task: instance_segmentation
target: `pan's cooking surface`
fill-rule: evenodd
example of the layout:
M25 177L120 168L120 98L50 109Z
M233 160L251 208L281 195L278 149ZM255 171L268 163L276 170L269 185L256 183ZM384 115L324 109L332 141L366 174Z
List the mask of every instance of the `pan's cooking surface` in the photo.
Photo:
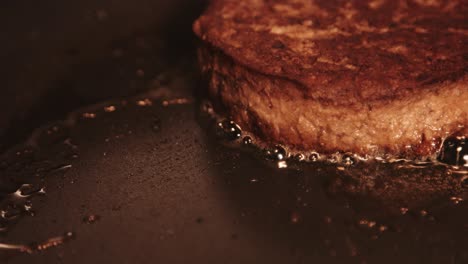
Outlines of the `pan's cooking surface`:
M193 76L191 45L183 52L165 52L172 46L161 43L153 33L135 35L115 43L97 59L71 63L63 79L47 101L39 101L33 109L27 124L19 123L5 134L9 138L22 138L28 129L41 124L38 120L49 118L61 119L65 113L83 105L97 102L111 95L115 98L148 90L144 96L114 100L73 112L66 121L49 124L36 131L26 145L11 148L0 159L0 207L2 211L0 225L0 247L17 245L16 249L0 250L1 260L10 263L323 263L420 263L467 263L468 211L466 185L462 184L463 175L448 174L444 168L406 168L395 170L382 165L371 168L359 165L340 169L336 165L292 164L286 169L277 169L275 164L247 151L224 146L210 131L211 123L199 114L197 99L192 97L193 91L203 89ZM44 250L36 250L47 245L43 242L56 237L67 238L64 244ZM33 250L33 254L17 253L22 244ZM34 110L49 109L49 114L34 114ZM1 147L13 145L5 140ZM75 57L77 51L69 50Z

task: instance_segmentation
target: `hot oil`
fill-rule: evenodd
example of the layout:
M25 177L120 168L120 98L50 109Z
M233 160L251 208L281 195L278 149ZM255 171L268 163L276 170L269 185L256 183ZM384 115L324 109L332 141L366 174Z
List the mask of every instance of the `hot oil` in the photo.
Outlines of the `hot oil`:
M47 188L45 183L48 178L64 177L67 171L72 168L71 162L78 157L77 147L72 143L68 137L68 129L65 125L58 124L47 125L40 129L36 130L26 144L15 147L1 156L0 177L0 237L5 237L23 217L34 217L36 214L35 204L43 197L47 194ZM0 250L15 253L32 253L44 250L48 248L57 246L69 240L72 236L72 232L68 232L64 236L54 237L38 243L26 244L12 244L2 239L0 243Z
M14 244L8 244L0 243L0 249L3 250L12 251L18 253L28 253L30 254L46 250L53 247L56 247L65 243L74 238L74 232L68 232L63 235L49 238L44 241L36 243L32 243L28 245Z
M246 166L243 170L230 178L244 177L242 184L238 179L236 185L249 184L260 190L262 185L279 185L270 195L272 199L268 202L254 206L254 211L261 207L276 206L289 213L281 221L283 225L288 223L307 233L304 229L314 229L309 225L318 225L317 230L338 229L343 228L343 221L346 229L340 231L345 241L338 242L325 239L325 251L329 250L331 255L348 254L352 256L365 254L364 248L370 248L372 243L388 243L397 236L410 244L422 239L434 240L433 236L449 240L451 234L466 229L468 189L467 153L466 138L462 137L446 139L437 159L427 160L408 160L395 157L365 157L349 153L323 154L315 151L299 152L280 145L270 145L260 141L253 135L244 131L233 121L216 115L210 104L205 102L202 106L202 115L208 127L212 127L220 143L234 152L240 151L243 155L254 157L258 165L266 169L253 169L252 164ZM348 252L340 252L332 243L343 243ZM266 199L253 193L249 201ZM285 195L280 188L288 189L293 194ZM353 241L357 238L369 241L360 243ZM447 221L453 224L453 228L447 228ZM268 215L261 209L260 215ZM253 175L248 178L242 174ZM298 237L304 237L299 231ZM245 207L250 207L246 201Z
M57 188L73 189L73 182L84 180L70 176L70 172L81 167L81 155L91 155L98 161L105 160L111 155L115 145L125 142L136 142L140 149L150 142L161 141L161 144L170 145L173 151L165 151L159 146L151 154L165 158L160 167L172 163L171 174L176 174L177 168L187 166L189 159L195 159L198 166L209 166L195 177L210 178L221 197L206 197L193 203L217 202L237 217L228 220L237 224L231 230L243 229L238 225L252 227L256 236L267 237L281 244L287 243L296 254L308 253L311 248L334 257L344 255L358 259L363 258L376 244L385 248L396 237L400 239L403 247L422 239L422 245L437 235L443 239L464 227L467 207L466 170L459 164L451 166L438 162L413 162L397 159L381 160L344 153L329 155L313 152L294 152L280 145L259 145L254 135L247 133L231 120L206 121L198 120L204 130L213 130L187 146L181 145L200 128L182 126L194 121L186 117L180 118L173 109L192 103L192 97L168 97L166 93L155 92L138 97L104 103L73 112L67 120L38 129L27 143L5 154L1 165L2 181L0 185L2 192L1 209L5 212L2 222L6 236L22 218L45 212L37 212L35 208L36 200L49 194L51 186L46 184L53 178L61 179ZM75 235L53 236L69 230L64 227L44 239L44 243L31 244L27 240L23 245L3 240L0 249L17 252L32 253L62 244ZM121 204L111 205L112 212L85 209L75 216L85 229L98 228L115 214L127 214ZM149 180L131 176L140 172L132 167L126 183L131 191L125 195L137 197L133 206L139 207L138 199L154 199L137 196ZM128 124L115 117L122 114L140 120L142 129L151 133L149 138L141 137L135 124ZM102 153L91 147L90 153L83 153L82 145L98 144L81 131L86 131L109 148ZM212 214L192 216L198 228L211 224ZM241 240L245 234L233 230L228 239ZM198 151L210 154L208 159L186 154ZM167 227L164 236L174 237L177 232ZM96 177L96 185L107 186L106 181ZM166 132L171 126L175 131L168 141ZM195 181L184 174L184 181ZM119 159L125 159L125 154L118 154ZM138 221L151 218L147 214ZM183 111L195 111L194 106ZM187 171L195 171L200 168L194 167ZM139 161L148 167L153 165ZM132 185L140 186L132 190ZM148 188L157 189L157 185Z
M34 200L38 197L45 195L47 192L44 182L47 177L61 177L72 167L71 162L77 155L76 148L68 139L66 128L59 125L50 125L36 131L29 141L25 145L17 147L3 154L1 158L0 176L0 223L1 227L0 232L6 232L23 216L27 215L34 216L35 212L34 207Z
M133 131L127 124L118 124L106 123L106 120L112 120L112 116L119 112L123 113L131 109L131 111L150 111L154 108L169 109L174 106L191 104L191 97L177 96L171 97L171 93L162 87L138 96L116 101L111 101L90 106L70 113L66 120L48 124L36 130L25 143L14 147L1 155L0 170L0 237L8 237L8 234L23 217L35 217L36 211L34 204L42 197L47 197L50 180L60 183L53 187L66 189L78 179L67 176L80 159L80 147L72 138L77 127L93 125L101 127L110 126L110 132L101 141L110 144L116 144L120 140L132 137ZM67 231L65 235L48 238L41 242L28 242L24 244L11 243L0 239L0 251L15 253L34 253L58 246L69 241L76 236L73 231ZM147 128L157 134L162 128L161 120L153 113ZM100 220L100 214L88 214L81 218L84 224L94 224ZM103 152L101 156L105 157L107 153Z
M421 167L442 165L446 164L448 169L455 173L465 174L468 167L468 139L464 136L450 136L444 139L439 152L430 157L424 157L417 159L407 159L400 157L386 154L378 155L366 155L364 156L349 152L321 153L314 150L306 151L300 151L286 146L267 143L246 131L242 131L241 127L232 120L224 118L216 113L208 100L201 103L201 111L207 123L214 123L212 126L216 136L222 140L227 145L235 147L245 146L252 147L264 153L265 158L276 161L291 160L305 162L319 162L331 164L337 164L337 166L347 166L354 165L359 162L375 161L382 163L403 163L398 166L412 166Z

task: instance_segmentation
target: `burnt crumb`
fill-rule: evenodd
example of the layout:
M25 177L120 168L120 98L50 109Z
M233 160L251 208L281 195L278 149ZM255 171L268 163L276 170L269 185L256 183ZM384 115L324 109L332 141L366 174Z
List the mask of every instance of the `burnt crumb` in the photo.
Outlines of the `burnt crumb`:
M244 23L244 20L242 18L238 17L234 17L233 20L235 23L240 24Z
M320 20L316 19L315 18L313 22L316 27L320 27L321 25L321 24Z
M318 57L316 56L311 56L313 57L308 57L308 62L311 64L313 64L317 62Z
M272 48L279 49L284 49L285 47L285 45L280 41L277 40L273 42L272 47Z

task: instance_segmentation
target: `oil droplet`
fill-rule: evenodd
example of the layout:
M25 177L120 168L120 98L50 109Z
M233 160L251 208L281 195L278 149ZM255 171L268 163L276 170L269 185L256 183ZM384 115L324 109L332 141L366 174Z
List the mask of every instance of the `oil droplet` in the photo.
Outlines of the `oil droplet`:
M351 166L356 164L356 160L353 156L352 154L346 153L348 154L344 154L342 158L342 163L347 166Z
M272 150L268 149L266 150L266 154L267 158L274 160L281 161L287 158L286 154L287 156L286 150L282 147L278 145L271 149Z
M104 107L104 111L109 113L110 112L114 112L116 109L116 107L111 105L111 106Z
M277 164L278 168L283 169L288 167L288 165L286 161L279 161Z
M75 235L73 232L68 232L61 236L55 237L53 237L48 239L43 242L39 243L32 243L31 245L11 244L4 243L0 243L0 250L5 250L16 251L22 253L26 253L31 254L35 252L47 250L47 249L61 245L73 239L74 239Z
M96 114L94 113L84 113L82 114L83 118L88 119L92 119L96 118Z
M70 240L75 238L75 234L72 232L67 232L62 236L54 237L47 240L35 246L31 247L32 251L42 251L48 249L52 247L56 247Z
M404 215L409 211L409 209L405 207L401 207L400 210L401 214Z
M305 159L305 155L301 153L297 154L294 156L294 158L297 162L298 161L304 161Z
M365 219L361 219L359 222L359 225L364 226L368 228L372 228L376 226L377 223L374 221L369 220Z
M86 215L83 219L83 222L87 224L92 224L100 220L100 216L98 215L92 214L87 216Z
M45 194L45 187L40 186L42 187L35 186L31 184L23 184L15 193L16 196L19 197L24 198L29 197L36 194Z
M388 227L384 225L380 225L379 230L381 232L385 232L388 228Z
M246 145L252 145L253 143L253 141L251 137L249 136L247 136L243 138L243 144Z
M309 157L309 161L314 162L318 161L320 158L320 157L319 153L313 152L315 153L311 153L311 155Z
M335 164L339 162L341 158L341 155L338 153L337 153L330 155L330 157L328 158L328 162L333 163L331 164Z
M468 162L465 156L468 156L468 140L465 136L461 136L457 137L451 136L453 137L449 137L444 141L441 152L438 158L441 162L452 165L459 166L464 166L468 164Z
M458 204L463 201L463 198L459 197L452 196L454 197L450 197L450 199L454 204Z
M228 140L233 141L239 139L242 135L242 131L240 127L234 122L229 120L225 120L225 121L220 122L217 124L218 130L218 135Z
M4 220L10 221L15 219L19 217L21 215L22 211L21 209L16 206L12 207L11 207L5 210L0 210L0 218Z
M297 212L292 212L290 216L290 221L292 224L296 224L300 222L301 218L300 214Z
M206 101L201 104L201 110L206 113L212 116L214 116L215 112L214 114L214 109L211 102L207 101Z
M152 101L146 98L147 99L139 100L135 103L139 106L145 107L146 106L151 106L153 104Z
M68 170L72 168L72 165L70 164L66 164L64 165L60 165L56 167L51 169L50 172L50 173L54 173Z
M22 252L32 253L32 249L29 247L25 245L8 244L4 243L0 243L0 250L10 250Z
M178 99L164 100L162 103L162 105L166 107L166 106L175 105L181 105L188 104L192 101L186 98L176 98Z

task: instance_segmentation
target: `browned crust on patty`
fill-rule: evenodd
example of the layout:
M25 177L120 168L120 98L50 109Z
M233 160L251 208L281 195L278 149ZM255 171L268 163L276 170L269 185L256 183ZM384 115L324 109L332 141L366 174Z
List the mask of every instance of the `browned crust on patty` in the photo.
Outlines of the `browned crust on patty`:
M301 96L301 88L295 82L279 77L261 74L236 63L231 58L212 48L203 47L198 52L203 71L209 79L209 93L215 104L215 108L224 115L229 116L245 130L253 134L265 144L280 144L294 151L316 151L327 154L338 152L348 152L375 157L389 154L409 158L432 157L437 153L444 138L450 135L468 135L466 125L468 121L468 97L463 92L466 86L460 86L460 83L445 83L442 87L418 96L414 96L395 101L390 104L381 104L372 108L354 106L342 107L324 104L319 101ZM468 77L464 77L464 82L468 82Z
M468 69L468 21L466 17L468 6L465 0L445 1L430 0L408 1L378 0L369 1L293 0L248 0L242 1L219 0L213 1L206 13L199 18L193 26L197 35L242 65L260 73L284 78L299 84L302 90L302 96L334 105L365 105L372 107L428 92L436 92L444 87L447 82L463 82Z
M209 78L210 97L217 103L217 108L267 144L282 144L294 150L312 150L325 153L348 152L371 156L396 155L412 158L434 156L440 148L442 140L451 134L468 135L468 22L465 17L468 10L466 1L448 1L426 0L402 1L380 0L369 1L283 0L278 1L258 0L237 1L219 0L213 2L208 10L194 23L194 30L206 44L200 51L200 60L203 70Z

